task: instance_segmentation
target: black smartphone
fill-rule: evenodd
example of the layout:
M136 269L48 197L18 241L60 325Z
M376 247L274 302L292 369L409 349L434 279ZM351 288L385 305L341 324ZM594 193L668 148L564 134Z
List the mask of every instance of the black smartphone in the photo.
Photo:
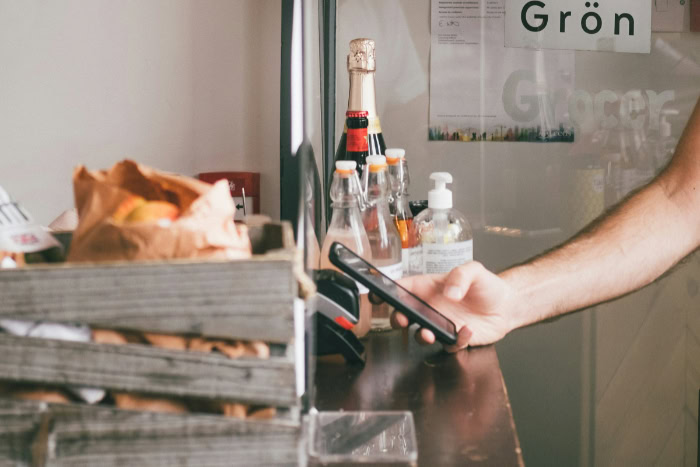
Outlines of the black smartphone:
M402 313L410 320L433 332L439 341L448 345L455 345L457 341L456 328L455 324L421 299L410 292L382 273L375 267L360 257L340 243L336 242L331 245L329 256L331 263L355 280L365 286L373 293Z

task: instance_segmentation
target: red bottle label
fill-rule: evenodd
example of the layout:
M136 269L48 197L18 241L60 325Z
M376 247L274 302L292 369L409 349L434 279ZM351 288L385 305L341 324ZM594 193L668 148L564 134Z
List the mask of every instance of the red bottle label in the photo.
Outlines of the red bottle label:
M346 152L366 152L369 150L368 145L368 131L365 127L364 129L347 129L347 137Z

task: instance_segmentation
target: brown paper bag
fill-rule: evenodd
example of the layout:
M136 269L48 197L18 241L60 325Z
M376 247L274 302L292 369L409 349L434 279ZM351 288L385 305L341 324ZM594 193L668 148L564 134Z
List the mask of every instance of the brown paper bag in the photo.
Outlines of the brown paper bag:
M77 167L74 173L74 195L79 217L79 224L73 235L68 261L80 262L91 261L148 260L179 258L238 259L250 257L251 249L245 226L236 226L233 221L235 210L227 182L223 180L212 185L187 177L162 173L129 160L124 160L107 171L89 171L83 166ZM166 201L178 207L180 211L179 217L172 221L116 222L111 218L120 205L132 195L138 195L149 201Z

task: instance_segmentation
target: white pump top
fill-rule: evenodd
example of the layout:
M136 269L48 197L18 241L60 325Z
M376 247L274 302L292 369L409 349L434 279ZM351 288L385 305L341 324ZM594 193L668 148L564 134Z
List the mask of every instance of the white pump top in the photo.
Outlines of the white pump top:
M340 161L336 161L336 169L339 170L356 170L357 165L356 161L348 160L338 160Z
M406 153L406 149L396 148L390 148L385 150L386 157L389 159L401 159L405 158Z
M451 209L453 206L453 199L452 192L446 188L446 184L454 182L451 174L444 172L438 172L431 174L430 179L435 181L435 188L429 192L428 199L428 207L431 209Z

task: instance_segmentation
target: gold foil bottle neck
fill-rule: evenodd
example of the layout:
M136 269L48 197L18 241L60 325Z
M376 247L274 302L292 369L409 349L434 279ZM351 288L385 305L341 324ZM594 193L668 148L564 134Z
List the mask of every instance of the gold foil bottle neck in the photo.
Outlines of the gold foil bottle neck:
M348 70L376 71L375 49L375 43L373 39L361 38L350 41L350 53L347 58L347 64Z

